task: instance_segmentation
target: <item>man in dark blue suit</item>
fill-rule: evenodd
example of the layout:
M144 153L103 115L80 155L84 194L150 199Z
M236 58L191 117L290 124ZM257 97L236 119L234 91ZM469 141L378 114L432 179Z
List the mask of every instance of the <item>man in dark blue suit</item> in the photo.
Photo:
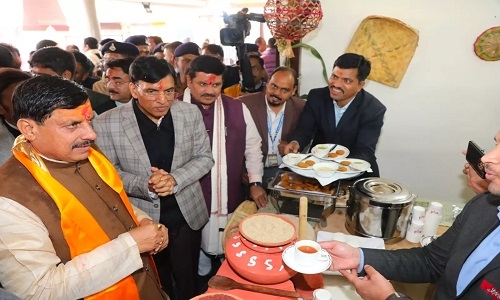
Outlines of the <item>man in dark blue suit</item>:
M466 203L462 211L456 218L451 227L434 241L426 246L409 249L391 250L356 248L337 241L329 241L320 244L330 254L334 262L330 268L331 272L337 270L351 282L363 299L394 299L410 299L396 292L387 279L410 283L436 283L435 296L431 299L440 300L458 299L467 300L481 300L500 299L500 134L500 130L495 137L496 146L481 157L481 161L484 167L487 191L473 189L478 192L482 192Z
M378 99L363 89L371 68L370 62L362 56L354 53L345 53L336 59L327 87L313 89L309 92L306 104L295 131L291 137L292 141L285 146L284 150L285 154L301 150L312 141L311 147L324 143L331 143L346 146L350 151L349 157L362 159L369 162L373 171L369 176L380 176L375 154L376 145L380 135L386 108Z

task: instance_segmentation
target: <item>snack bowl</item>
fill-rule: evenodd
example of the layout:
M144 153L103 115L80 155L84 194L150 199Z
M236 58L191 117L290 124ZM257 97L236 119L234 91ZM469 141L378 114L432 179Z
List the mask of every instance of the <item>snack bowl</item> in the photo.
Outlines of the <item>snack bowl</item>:
M322 157L327 155L331 147L331 145L327 144L319 144L317 145L316 145L314 149L315 149L315 155L318 157Z
M288 162L293 165L295 165L301 161L302 159L302 155L294 153L291 153L287 155Z
M335 164L331 163L317 163L312 166L312 167L316 175L320 177L330 177L334 175L336 173L337 167Z

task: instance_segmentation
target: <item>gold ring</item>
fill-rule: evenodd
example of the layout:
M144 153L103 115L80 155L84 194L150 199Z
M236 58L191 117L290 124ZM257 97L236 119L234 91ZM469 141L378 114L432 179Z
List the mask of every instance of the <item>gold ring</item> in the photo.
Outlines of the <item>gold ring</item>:
M162 224L158 224L157 227L158 231L161 231L163 226Z

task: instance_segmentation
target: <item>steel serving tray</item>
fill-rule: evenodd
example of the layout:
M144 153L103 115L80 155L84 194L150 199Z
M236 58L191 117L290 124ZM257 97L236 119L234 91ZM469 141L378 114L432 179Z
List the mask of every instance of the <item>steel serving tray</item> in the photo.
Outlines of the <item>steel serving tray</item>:
M269 198L274 207L281 213L285 213L298 216L299 204L299 198L305 196L308 200L308 219L309 221L326 223L326 218L335 211L336 202L340 189L340 181L333 182L323 187L316 179L305 177L290 171L279 170L273 179L269 182L268 187L270 191ZM313 191L313 186L317 189L321 189L321 191ZM291 185L286 182L292 182Z

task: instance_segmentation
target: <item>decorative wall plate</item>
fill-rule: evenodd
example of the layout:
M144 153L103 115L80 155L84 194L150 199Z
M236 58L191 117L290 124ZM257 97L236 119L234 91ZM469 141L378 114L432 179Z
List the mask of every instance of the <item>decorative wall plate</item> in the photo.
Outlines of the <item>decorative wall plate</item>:
M474 44L474 51L477 56L482 59L488 61L493 61L500 60L500 26L496 26L498 27L493 27L486 30L478 36Z

